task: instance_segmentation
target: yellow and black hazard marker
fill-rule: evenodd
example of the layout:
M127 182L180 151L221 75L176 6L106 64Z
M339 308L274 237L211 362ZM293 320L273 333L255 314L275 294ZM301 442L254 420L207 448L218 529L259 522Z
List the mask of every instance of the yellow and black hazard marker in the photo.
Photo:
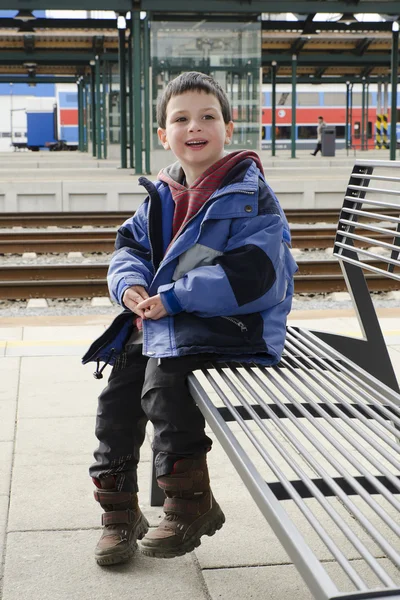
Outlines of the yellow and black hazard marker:
M383 148L387 149L389 148L387 132L388 130L388 115L383 113L382 118L382 130L383 128L382 137L382 144Z
M375 149L382 149L382 130L381 132L382 126L382 119L383 115L377 113L376 117L375 138Z

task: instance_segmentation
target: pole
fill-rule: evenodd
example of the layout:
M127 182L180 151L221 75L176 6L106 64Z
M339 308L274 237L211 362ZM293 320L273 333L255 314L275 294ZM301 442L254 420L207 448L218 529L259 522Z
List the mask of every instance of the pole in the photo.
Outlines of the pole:
M152 119L150 99L150 26L149 13L146 13L146 16L143 22L143 59L144 81L144 125L145 147L145 171L147 175L151 173L150 157L151 145L151 127Z
M367 81L366 84L366 102L365 121L366 125L365 142L365 150L368 151L369 129L369 81Z
M353 123L353 83L351 83L350 86L349 104L350 106L349 114L350 120L349 145L351 150L352 145Z
M383 144L382 144L385 149L389 148L387 137L388 121L388 81L384 81L384 96L383 94L384 102L384 106L382 119L383 135Z
M119 16L118 21L119 58L119 74L120 84L119 101L120 107L120 146L121 168L127 168L127 107L126 84L126 66L125 43L125 37L126 21L124 16Z
M391 66L391 119L390 142L390 160L396 160L397 131L397 85L398 75L399 55L398 57L399 49L399 24L397 21L392 23L392 43Z
M362 101L361 122L361 150L363 151L365 148L365 77L363 77L362 80Z
M272 112L271 121L271 145L272 157L276 156L276 77L277 65L276 61L272 61L271 72L272 93L271 100L271 108Z
M381 103L382 95L382 82L378 79L377 88L377 109L375 129L375 149L382 149L382 138L381 134L382 120L382 101Z
M97 154L96 139L96 121L95 98L95 61L90 61L91 69L91 78L90 82L91 86L91 91L90 95L91 103L91 127L92 149L92 154L95 158Z
M133 21L131 18L130 23L130 31L128 43L128 75L129 97L128 96L129 114L129 164L130 168L134 168L134 103L133 80Z
M108 120L107 105L108 75L107 62L103 60L102 77L102 116L103 144L103 156L105 160L107 156Z
M88 145L89 135L89 100L88 102L89 92L88 88L89 86L89 82L85 76L84 81L84 108L85 112L84 135L84 149L87 153L89 149Z
M133 64L134 98L135 147L135 174L143 174L142 157L142 120L141 97L141 56L140 23L140 12L134 7L132 7L133 29L134 36L133 39Z
M78 108L78 150L82 153L84 144L83 139L83 93L82 80L79 76L77 83Z
M350 82L346 81L346 114L345 135L345 145L348 156L349 144L349 137L350 105Z
M95 83L96 89L95 98L96 120L96 128L97 150L97 158L102 160L102 128L101 105L100 78L100 61L99 56L95 56Z
M291 135L291 158L296 158L296 82L297 60L297 56L293 54L292 59L292 112Z

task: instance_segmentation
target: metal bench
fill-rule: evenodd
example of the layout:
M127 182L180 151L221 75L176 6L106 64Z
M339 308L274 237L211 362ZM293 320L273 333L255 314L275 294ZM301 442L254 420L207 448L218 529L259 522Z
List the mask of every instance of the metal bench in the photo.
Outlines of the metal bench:
M400 289L400 163L357 160L353 169L339 219L333 255L339 259L360 323L363 339L288 326L285 350L280 364L271 368L240 364L212 364L190 375L188 387L211 428L257 504L315 598L319 600L400 598L400 398L399 389L368 287L383 275L394 280L394 286ZM321 562L308 544L298 523L308 522L329 553L329 558ZM378 215L374 208L399 208L399 217ZM366 215L372 220L362 223L363 235L357 234L358 218ZM300 518L290 517L285 507L286 502L291 502L290 513ZM365 235L366 228L372 237Z

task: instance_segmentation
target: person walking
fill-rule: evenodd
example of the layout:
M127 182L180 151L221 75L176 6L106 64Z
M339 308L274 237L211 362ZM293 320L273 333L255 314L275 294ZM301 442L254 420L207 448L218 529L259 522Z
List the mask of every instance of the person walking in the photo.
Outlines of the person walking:
M323 116L319 116L318 118L317 135L317 145L314 151L311 155L316 156L316 155L320 150L322 155L322 131L326 124L324 121Z

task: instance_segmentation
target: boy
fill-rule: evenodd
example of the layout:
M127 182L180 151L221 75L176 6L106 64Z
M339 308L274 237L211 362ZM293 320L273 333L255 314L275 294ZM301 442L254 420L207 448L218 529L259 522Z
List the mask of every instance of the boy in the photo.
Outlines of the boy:
M210 489L206 458L212 442L205 434L203 417L189 394L186 379L190 372L210 360L240 360L274 365L279 359L284 345L286 317L290 309L293 292L293 275L297 268L288 248L290 237L287 222L274 195L265 182L260 161L255 152L239 151L225 155L224 146L231 142L233 131L230 106L223 89L210 77L195 71L181 75L169 83L157 106L158 136L164 148L172 150L179 162L161 171L155 184L142 177L139 181L149 195L132 218L126 221L118 231L116 249L109 268L108 281L112 297L126 309L82 359L114 364L107 386L100 396L95 432L100 442L90 473L96 486L95 497L104 509L103 520L104 530L94 555L101 566L127 561L137 547L136 540L144 538L140 550L147 556L168 558L182 555L198 546L202 535L212 535L223 525L225 518ZM165 491L164 519L156 529L148 533L148 524L137 505L137 465L148 419L155 425L153 446L158 486ZM99 367L94 377L102 377Z

